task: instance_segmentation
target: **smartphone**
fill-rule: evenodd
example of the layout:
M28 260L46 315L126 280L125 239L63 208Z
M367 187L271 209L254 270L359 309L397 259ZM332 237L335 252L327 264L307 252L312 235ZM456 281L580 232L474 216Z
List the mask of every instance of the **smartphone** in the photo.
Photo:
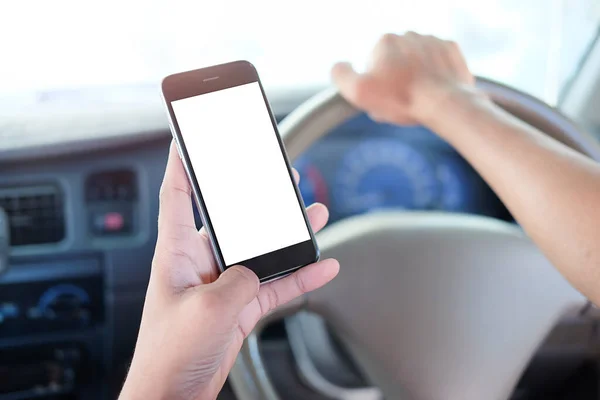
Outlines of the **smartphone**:
M255 67L247 61L237 61L167 76L162 83L162 94L168 113L171 131L190 182L201 219L208 235L215 258L221 271L238 264L253 270L262 283L285 276L319 259L319 250L281 138L278 132L277 125Z

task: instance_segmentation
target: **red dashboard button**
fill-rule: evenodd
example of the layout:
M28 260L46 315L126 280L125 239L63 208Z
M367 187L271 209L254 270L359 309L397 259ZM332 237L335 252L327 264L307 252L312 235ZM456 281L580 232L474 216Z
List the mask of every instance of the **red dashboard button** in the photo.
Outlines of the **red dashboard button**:
M120 231L124 228L125 223L123 215L117 212L109 212L104 215L104 227L105 231L111 232L115 232Z

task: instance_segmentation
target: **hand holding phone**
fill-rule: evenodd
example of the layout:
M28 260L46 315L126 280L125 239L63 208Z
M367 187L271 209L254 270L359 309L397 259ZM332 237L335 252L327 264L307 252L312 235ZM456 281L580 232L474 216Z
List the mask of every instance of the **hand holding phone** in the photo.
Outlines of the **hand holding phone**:
M176 148L172 144L161 192L157 243L135 352L121 398L162 398L175 399L192 397L206 399L216 398L235 360L244 339L263 315L305 293L323 286L337 275L339 266L336 260L324 260L296 271L293 275L261 285L253 272L241 266L232 266L219 276L207 237L198 233L193 221L191 188ZM314 231L320 230L327 222L327 208L320 203L307 208L307 215ZM261 223L262 217L258 216L256 222Z
M193 190L199 211L218 265L222 271L236 264L241 264L254 271L262 282L282 277L319 259L319 251L297 186L271 111L255 68L249 62L240 61L172 75L163 80L162 89L171 129Z

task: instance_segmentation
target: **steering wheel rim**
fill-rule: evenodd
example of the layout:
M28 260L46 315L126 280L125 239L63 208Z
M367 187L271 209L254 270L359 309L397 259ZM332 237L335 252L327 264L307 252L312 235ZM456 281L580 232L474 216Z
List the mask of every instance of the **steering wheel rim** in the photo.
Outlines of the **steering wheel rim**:
M342 269L339 277L327 286L280 309L261 322L245 342L230 376L232 387L240 400L280 399L261 360L258 338L260 331L271 321L306 308L323 316L350 350L368 376L388 398L435 399L507 399L530 357L551 328L564 313L584 307L586 302L556 271L518 227L488 218L444 213L410 213L388 212L350 218L327 227L318 237L323 256L340 258ZM478 78L477 84L501 107L567 145L600 161L600 147L571 121L559 112L529 95L490 80ZM294 160L313 143L338 125L359 113L334 90L326 90L302 104L279 125L290 158ZM496 330L479 338L482 327L492 327ZM395 304L387 291L403 302ZM338 398L352 398L351 393L345 393ZM363 258L376 253L376 260ZM366 275L364 265L369 265L371 271ZM418 302L421 306L416 311L413 305ZM403 268L392 268L400 262ZM511 332L503 331L509 325Z

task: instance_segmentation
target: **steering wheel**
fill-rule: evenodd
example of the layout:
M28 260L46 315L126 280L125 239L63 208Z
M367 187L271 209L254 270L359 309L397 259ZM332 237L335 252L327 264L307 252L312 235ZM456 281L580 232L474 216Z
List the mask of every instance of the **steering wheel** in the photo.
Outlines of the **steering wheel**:
M239 400L280 400L261 359L258 336L265 325L276 319L292 315L301 310L308 310L321 316L344 344L360 368L377 388L368 392L349 389L330 396L334 398L441 399L507 399L535 351L559 319L569 312L578 312L586 306L587 300L568 284L517 225L485 217L448 213L390 211L347 218L326 228L317 236L323 257L336 257L342 266L339 276L328 285L277 310L262 321L246 340L230 375L230 382ZM600 161L600 149L593 139L555 109L526 94L490 80L478 78L477 83L497 104L519 118L569 146ZM295 159L313 143L358 112L334 90L321 93L301 105L281 123L280 128L290 159Z

